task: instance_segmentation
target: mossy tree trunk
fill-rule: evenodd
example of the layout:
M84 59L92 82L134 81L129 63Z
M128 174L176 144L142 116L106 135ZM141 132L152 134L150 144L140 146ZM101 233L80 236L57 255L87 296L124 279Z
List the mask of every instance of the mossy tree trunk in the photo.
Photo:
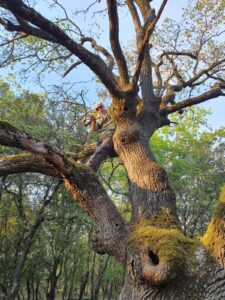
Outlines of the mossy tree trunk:
M154 159L149 148L149 140L157 129L170 123L167 116L186 107L223 95L224 81L218 82L208 91L198 96L174 103L175 93L181 91L186 87L193 88L195 83L219 65L214 63L191 79L185 81L175 63L173 56L187 55L196 60L196 54L184 52L162 53L158 64L152 62L149 50L149 39L167 1L163 0L157 16L152 8L149 0L125 1L132 17L136 34L137 48L137 59L133 76L130 77L126 60L119 42L119 28L117 6L117 0L107 0L110 30L110 40L113 56L105 49L100 47L89 38L83 38L81 43L77 43L54 23L48 20L20 0L0 0L0 6L12 14L19 25L2 19L1 24L9 31L22 32L61 46L77 57L95 73L107 89L112 99L110 113L116 125L116 130L113 138L115 147L120 160L127 172L129 180L130 201L132 206L132 216L130 224L126 223L100 183L96 175L88 167L80 165L66 156L63 152L35 138L6 122L0 121L0 144L30 151L31 155L7 157L0 160L0 175L4 176L11 173L38 172L61 178L74 199L90 217L95 225L95 232L92 236L92 242L96 252L114 255L123 266L126 272L125 283L120 295L120 300L166 299L212 299L216 300L225 298L225 277L223 260L225 243L223 242L224 230L224 210L220 209L209 228L206 236L201 241L185 237L181 230L177 214L174 194L169 185L167 175ZM169 60L171 77L163 82L160 70L164 55ZM108 66L101 57L83 46L86 41L92 42L92 47L107 58ZM155 71L157 86L153 88L152 67ZM117 65L118 74L115 76L112 71L114 59ZM137 86L141 86L141 94Z
M114 137L114 145L122 163L127 171L129 179L129 194L132 207L132 217L126 241L126 257L124 262L126 270L125 284L120 295L120 300L131 299L220 299L225 291L225 275L223 265L214 260L215 255L211 256L204 244L200 240L187 238L181 230L177 214L175 196L170 186L165 172L154 159L149 148L149 140L150 136L162 121L162 117L153 106L150 110L155 118L144 118L143 114L139 115L137 111L133 112L129 105L133 100L117 99L111 109L111 113L117 123L117 127ZM210 246L214 248L215 241L209 240ZM220 225L221 231L225 228ZM213 234L217 235L216 228ZM222 244L219 248L221 252Z

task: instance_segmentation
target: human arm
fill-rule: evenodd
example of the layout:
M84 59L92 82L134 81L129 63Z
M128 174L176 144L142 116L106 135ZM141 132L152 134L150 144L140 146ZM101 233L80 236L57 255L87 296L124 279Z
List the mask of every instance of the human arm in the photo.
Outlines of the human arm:
M92 131L96 131L97 129L96 119L94 115L91 114L90 117L90 123L91 121L90 126Z

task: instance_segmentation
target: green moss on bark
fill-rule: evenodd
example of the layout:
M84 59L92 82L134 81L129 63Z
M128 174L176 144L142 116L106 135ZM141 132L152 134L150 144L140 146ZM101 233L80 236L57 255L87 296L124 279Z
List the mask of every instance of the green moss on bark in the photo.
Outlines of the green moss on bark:
M168 263L173 266L176 272L180 271L187 267L187 264L191 264L189 270L193 265L195 256L194 254L198 247L200 243L196 240L185 236L176 224L176 223L172 216L164 209L157 216L150 221L146 220L141 221L135 225L129 239L128 244L128 249L133 253L139 253L144 249L154 253L158 258L160 263Z
M224 266L225 260L224 256L225 240L225 219L224 221L225 215L225 186L224 186L221 192L219 202L216 207L211 221L204 236L200 239L203 244L207 250L210 254L212 256L223 266Z
M10 123L4 120L0 119L0 128L4 129L8 131L14 132L15 133L20 131L21 130Z

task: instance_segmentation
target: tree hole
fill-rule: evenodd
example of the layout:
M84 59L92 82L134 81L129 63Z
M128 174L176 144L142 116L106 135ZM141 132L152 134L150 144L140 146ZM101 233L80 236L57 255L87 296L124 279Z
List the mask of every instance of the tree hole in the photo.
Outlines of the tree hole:
M151 262L155 265L158 265L159 263L159 258L154 252L150 250L148 253L149 258Z

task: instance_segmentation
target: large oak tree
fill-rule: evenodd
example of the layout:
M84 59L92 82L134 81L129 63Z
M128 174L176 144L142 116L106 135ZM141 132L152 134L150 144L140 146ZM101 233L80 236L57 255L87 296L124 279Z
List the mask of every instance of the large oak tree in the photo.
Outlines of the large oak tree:
M115 148L121 163L127 171L129 182L129 198L133 209L130 224L126 223L100 183L96 174L86 166L78 163L70 158L62 151L36 138L4 121L0 121L0 143L6 146L19 148L31 154L3 157L0 162L0 176L16 173L37 172L62 179L68 191L90 217L95 225L96 230L92 237L93 246L97 252L113 255L123 265L126 272L124 284L119 299L222 299L225 295L224 250L224 209L225 193L221 195L220 201L207 231L201 240L187 238L181 230L177 214L175 198L165 172L156 162L149 148L149 141L156 130L170 124L169 115L178 112L182 115L184 108L224 95L225 82L223 75L225 60L219 38L222 32L219 25L223 1L195 1L190 11L186 11L197 22L187 30L167 19L164 29L158 30L154 33L167 1L163 0L157 14L152 7L152 1L147 0L105 1L109 22L109 37L111 52L96 43L92 37L85 36L75 22L69 18L65 11L65 19L54 22L47 19L30 5L30 1L14 0L0 0L1 14L0 23L5 31L1 34L4 57L3 66L33 56L37 61L41 60L39 54L44 49L49 53L55 53L48 59L42 59L43 63L50 64L76 56L79 60L75 62L67 72L82 63L90 68L106 88L111 98L110 114L115 123L116 128L113 138ZM134 65L129 67L128 59L121 46L119 36L119 7L128 11L132 17L136 39ZM9 299L15 298L18 286L12 289ZM58 1L53 0L51 4L61 6ZM36 43L37 48L35 54L32 45ZM186 89L189 95L182 98ZM91 42L92 49L86 47Z

